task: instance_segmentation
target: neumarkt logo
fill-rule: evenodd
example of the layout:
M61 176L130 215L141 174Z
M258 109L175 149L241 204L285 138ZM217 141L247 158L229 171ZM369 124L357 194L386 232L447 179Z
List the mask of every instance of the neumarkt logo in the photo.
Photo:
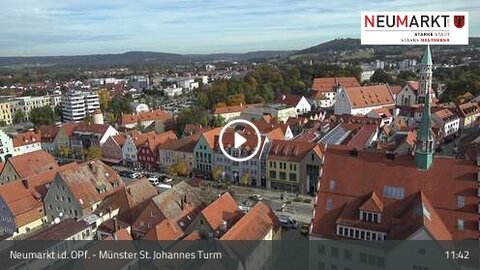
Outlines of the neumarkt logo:
M362 44L369 45L408 45L413 44L417 45L424 44L468 44L468 12L361 12L361 28Z

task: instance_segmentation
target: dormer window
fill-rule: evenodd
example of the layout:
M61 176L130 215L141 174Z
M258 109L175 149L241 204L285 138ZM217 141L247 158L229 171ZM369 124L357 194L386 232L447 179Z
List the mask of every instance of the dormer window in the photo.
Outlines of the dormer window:
M376 223L380 223L381 221L381 215L380 213L376 213L367 211L360 211L360 220L368 222Z

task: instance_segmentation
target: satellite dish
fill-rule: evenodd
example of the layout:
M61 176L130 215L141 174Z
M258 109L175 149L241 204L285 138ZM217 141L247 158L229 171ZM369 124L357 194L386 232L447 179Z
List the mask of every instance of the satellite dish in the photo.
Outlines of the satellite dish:
M63 216L63 212L60 212L59 215L59 217L62 217Z
M58 217L54 219L54 223L57 224L61 223L60 222L60 217L59 219Z

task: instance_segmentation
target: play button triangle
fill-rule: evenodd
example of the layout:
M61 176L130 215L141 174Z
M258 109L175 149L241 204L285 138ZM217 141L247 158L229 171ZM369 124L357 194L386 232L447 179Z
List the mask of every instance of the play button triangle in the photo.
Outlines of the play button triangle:
M235 131L234 140L234 146L235 148L239 148L242 145L247 141L244 137L236 132Z

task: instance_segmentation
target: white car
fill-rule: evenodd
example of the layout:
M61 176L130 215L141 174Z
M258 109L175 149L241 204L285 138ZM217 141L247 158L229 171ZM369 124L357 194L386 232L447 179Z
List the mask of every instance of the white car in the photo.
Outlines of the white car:
M172 186L168 184L165 184L161 183L156 186L159 188L168 189L172 188Z

